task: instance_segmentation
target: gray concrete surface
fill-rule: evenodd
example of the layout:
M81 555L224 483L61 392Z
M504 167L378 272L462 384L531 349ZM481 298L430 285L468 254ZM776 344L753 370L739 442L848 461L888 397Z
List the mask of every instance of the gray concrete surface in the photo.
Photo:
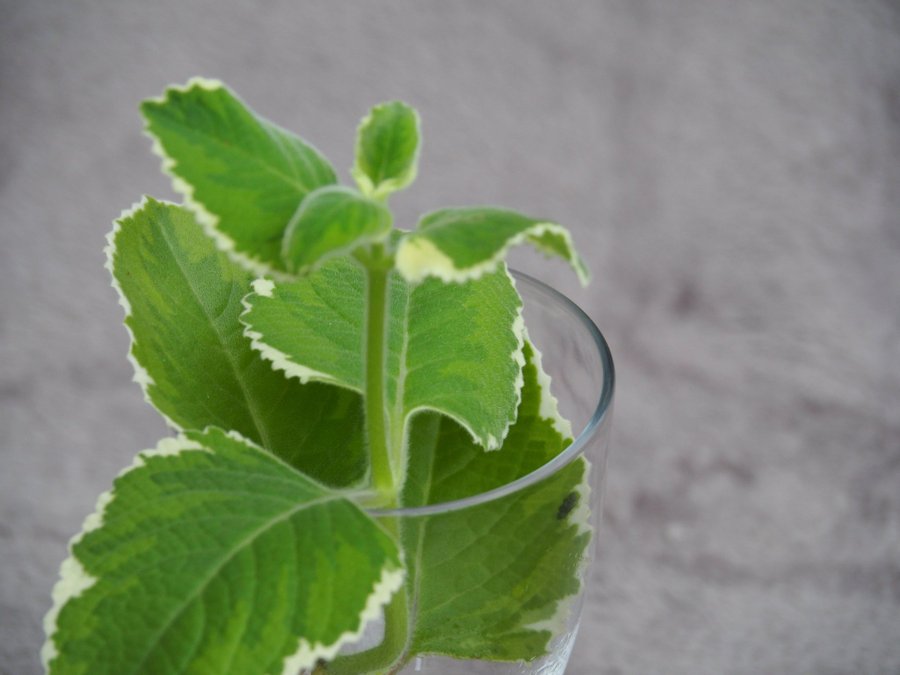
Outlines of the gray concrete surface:
M624 673L900 673L900 9L896 3L858 0L700 0L436 2L215 1L179 2L0 0L0 649L0 673L37 674L42 618L66 543L120 467L164 432L163 424L142 401L124 356L128 342L100 254L110 220L144 193L172 197L141 132L136 102L196 73L223 78L266 116L313 139L341 167L349 167L356 120L375 101L401 96L421 108L426 138L419 181L396 201L402 220L438 205L492 202L551 216L571 226L596 274L592 288L581 292L563 268L524 260L529 270L571 292L608 335L618 363L619 385L605 525L593 596L569 672L586 675Z

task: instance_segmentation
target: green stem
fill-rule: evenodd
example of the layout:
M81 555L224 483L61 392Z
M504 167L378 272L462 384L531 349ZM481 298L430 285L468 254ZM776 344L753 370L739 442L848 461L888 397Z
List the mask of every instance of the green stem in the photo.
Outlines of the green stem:
M397 487L391 461L387 429L385 398L385 374L386 334L385 325L387 310L387 283L389 268L382 264L382 246L374 245L370 262L366 267L367 281L365 368L365 416L373 485L379 496L379 501L385 501L390 506L396 505Z
M392 438L388 424L385 392L386 324L388 305L388 277L392 266L382 244L375 244L362 256L357 257L366 269L366 284L365 405L366 430L371 470L372 484L377 494L377 504L382 507L397 507L402 477L395 475L398 468L392 460ZM390 673L406 650L409 630L409 612L407 591L404 585L394 596L384 611L385 637L377 647L355 654L338 657L326 666L328 673L344 675L363 673ZM381 523L399 543L401 536L400 523L394 519L386 519Z

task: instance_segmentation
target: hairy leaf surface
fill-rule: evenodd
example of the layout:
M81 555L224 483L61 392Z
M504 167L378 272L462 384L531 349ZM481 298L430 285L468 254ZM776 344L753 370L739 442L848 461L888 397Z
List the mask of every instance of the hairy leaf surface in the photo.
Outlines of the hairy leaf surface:
M447 281L461 281L476 278L495 269L509 248L520 243L528 243L547 255L560 257L570 263L583 284L587 283L589 274L586 266L575 250L568 230L555 223L528 217L512 211L491 207L444 208L424 216L419 223L417 230L409 234L401 243L397 253L397 268L408 280L415 281L433 275Z
M289 222L306 195L317 188L335 183L337 178L330 165L318 151L294 135L259 117L219 82L196 78L183 87L169 87L162 98L145 101L141 108L146 121L146 130L155 139L155 149L163 158L165 171L173 177L173 184L220 247L258 273L284 269L281 255L282 239Z
M301 275L309 272L316 266L337 255L346 254L360 246L384 239L391 231L391 214L383 205L371 200L348 188L340 186L328 186L316 190L308 195L289 224L285 235L282 253L284 262L288 271Z
M527 660L545 654L548 640L564 626L565 598L579 592L581 568L590 538L587 463L579 458L543 481L504 498L461 510L406 521L403 538L412 606L416 608L411 653L436 653L467 659ZM556 406L540 375L540 362L526 342L527 363L519 415L499 452L483 453L453 421L427 412L412 421L409 479L404 494L404 506L443 503L493 489L527 475L553 458L569 444L567 425L557 418Z
M218 251L187 208L147 199L139 207L121 216L109 238L108 264L126 311L125 322L132 336L131 355L138 380L147 398L174 427L201 429L209 425L235 430L316 478L331 485L347 485L361 479L366 469L361 399L356 393L315 383L305 385L278 372L251 347L237 318L242 310L241 300L250 290L250 275Z
M521 301L504 267L472 283L447 285L433 279L414 286L392 273L389 290L386 394L391 431L399 446L407 416L419 409L432 409L454 418L487 449L497 448L514 418L521 388L522 344ZM247 310L241 318L255 347L278 368L304 381L322 381L362 392L364 387L365 278L362 269L345 259L336 259L301 281L286 283L256 282L257 292L246 297Z
M294 674L323 658L331 658L343 644L357 640L366 624L379 616L382 607L402 584L403 574L395 542L370 518L345 499L315 483L270 454L236 436L213 428L161 442L157 449L140 454L134 466L118 478L74 542L54 593L54 606L46 620L48 639L42 655L51 675L192 674Z

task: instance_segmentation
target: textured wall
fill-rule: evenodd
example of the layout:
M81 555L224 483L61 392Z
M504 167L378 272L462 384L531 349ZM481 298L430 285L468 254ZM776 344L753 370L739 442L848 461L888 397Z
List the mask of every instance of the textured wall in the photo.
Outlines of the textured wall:
M263 114L313 140L338 166L349 167L356 121L373 102L401 96L422 110L426 139L419 181L395 201L402 221L441 204L493 202L554 217L570 226L596 273L593 287L582 292L562 267L522 259L528 269L573 294L606 332L618 361L619 386L605 523L592 600L570 673L897 673L900 660L900 8L888 0L651 1L349 2L275 0L264 3L0 0L0 673L31 675L39 670L40 623L66 542L120 467L164 432L164 426L142 401L124 356L128 342L100 254L111 219L143 193L172 197L141 132L136 102L196 73L225 79Z

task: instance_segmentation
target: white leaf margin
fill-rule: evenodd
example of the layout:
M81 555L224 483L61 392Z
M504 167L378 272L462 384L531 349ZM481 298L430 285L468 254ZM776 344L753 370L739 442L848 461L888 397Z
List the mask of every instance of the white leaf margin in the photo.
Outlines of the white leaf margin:
M569 522L576 527L575 536L588 535L588 541L575 569L574 574L578 581L578 589L572 593L558 599L553 614L546 619L522 626L525 630L539 631L549 631L552 639L563 637L570 628L570 618L573 612L577 610L577 601L585 590L589 566L594 557L592 547L596 546L596 531L591 522L592 510L591 498L593 490L590 483L592 464L583 454L577 461L582 462L584 474L581 481L573 491L578 497L576 505L568 517Z
M376 114L392 102L386 102L374 106L358 125L355 146L355 159L351 171L351 176L356 182L361 192L374 199L384 199L392 193L404 189L414 182L418 174L418 165L422 144L421 119L418 111L410 106L405 106L412 111L416 129L417 143L410 165L404 173L399 176L383 180L377 186L359 164L363 135L366 130L373 121Z
M358 629L342 633L335 642L329 645L317 642L311 645L304 637L299 639L296 652L284 657L281 675L295 675L299 670L312 667L321 659L328 661L334 658L343 647L360 640L369 624L383 616L383 608L403 585L405 578L405 569L401 567L393 570L386 566L368 599L360 616Z
M150 394L150 387L155 385L155 381L147 370L139 361L135 355L135 349L137 342L136 336L127 322L132 315L132 307L115 274L115 257L117 253L117 238L122 230L122 221L134 217L149 204L150 198L145 195L140 201L133 204L130 208L123 210L118 218L113 221L113 228L106 236L107 245L103 249L106 259L104 266L110 273L112 287L116 292L119 305L123 308L125 315L123 322L129 337L129 349L126 357L133 367L133 374L132 381L138 384L142 391L144 400L162 416L166 424L174 430L179 431L183 428L156 406ZM161 200L154 200L165 206L178 206L173 203Z
M281 280L289 280L294 277L238 250L235 240L227 235L218 228L219 218L206 209L205 205L194 197L195 187L175 173L178 162L166 152L159 138L149 130L149 123L146 123L143 132L152 142L152 151L161 161L161 171L171 179L172 189L182 197L185 206L192 212L204 231L214 242L217 248L228 255L231 259L245 269L258 276L268 275ZM170 93L174 92L186 94L197 88L209 91L216 91L228 88L219 80L193 76L185 85L171 85L167 87L162 96L146 99L158 104L168 103Z
M549 631L553 639L564 635L569 626L569 618L579 595L583 592L589 565L593 557L591 547L595 546L595 529L591 522L592 508L591 500L593 491L590 483L592 468L592 463L583 455L575 460L581 462L583 467L582 479L574 491L577 496L577 503L567 519L576 527L575 537L586 533L589 537L589 541L574 573L579 582L579 587L577 591L558 600L553 615L544 620L523 626L526 630L539 631ZM532 351L534 365L537 371L537 380L540 392L539 416L552 424L555 430L565 438L573 439L571 422L560 414L558 401L551 391L552 379L543 367L542 353L525 332Z
M243 334L250 340L251 348L258 352L262 358L268 362L273 370L284 372L287 377L297 378L303 384L314 381L341 387L359 393L363 393L359 388L352 387L328 374L300 364L293 360L290 356L266 343L264 336L259 332L254 330L243 318L254 308L250 301L253 295L266 298L274 298L274 294L277 287L273 281L267 278L260 278L251 282L252 293L248 293L241 300L244 310L238 317L243 326Z
M512 247L525 243L531 243L539 250L549 255L558 256L557 251L551 251L540 245L538 238L544 234L549 233L562 237L569 255L565 259L572 266L582 286L586 286L591 278L587 268L576 251L569 231L561 225L551 222L537 222L506 240L504 244L488 258L474 265L467 267L460 267L428 237L428 230L410 232L401 240L396 253L396 268L410 282L418 282L429 276L434 276L446 282L454 282L459 283L480 278L485 274L495 271Z
M537 371L537 380L540 391L539 416L543 419L551 422L555 430L565 438L569 439L573 438L572 426L570 421L561 415L558 401L552 392L552 379L543 366L543 357L541 352L530 338L526 328L525 336L532 351L534 365Z
M568 519L576 528L575 536L588 534L589 540L574 572L579 584L578 590L558 600L553 614L547 619L523 626L526 630L538 631L549 631L554 639L563 636L569 627L569 620L577 599L583 592L587 580L588 568L593 558L592 548L596 545L596 530L591 522L592 508L602 509L602 505L590 504L593 493L591 482L592 464L584 454L575 460L582 464L584 473L580 482L573 492L577 495L577 502ZM541 396L539 410L540 417L552 423L555 429L565 438L573 439L571 422L560 414L558 401L551 391L552 378L543 367L541 352L526 333L533 355L533 361L537 371L537 378Z
M253 293L247 295L241 300L244 310L239 318L244 327L243 334L250 340L251 346L276 370L284 372L286 376L298 378L302 384L314 381L341 387L362 394L366 393L359 388L350 386L330 375L298 363L288 355L267 343L263 334L253 329L244 318L253 310L252 295L273 299L277 286L271 279L261 278L252 282ZM523 312L523 305L520 298L511 329L517 342L510 355L510 359L516 364L516 375L513 385L516 400L511 415L505 422L498 436L492 433L480 434L465 420L451 412L435 406L422 405L409 409L404 408L403 421L403 446L405 449L410 420L415 413L425 410L431 410L454 420L470 435L473 441L488 451L499 450L516 420L518 408L521 402L524 380L523 369L525 365L524 349L526 334ZM506 274L514 290L517 282L507 268Z
M60 576L51 593L52 605L43 620L45 639L40 655L45 672L51 674L51 664L59 653L54 638L56 634L58 617L64 606L94 585L99 579L89 575L72 550L88 533L102 527L106 510L115 497L115 487L98 496L94 511L85 518L80 532L70 539L67 547L69 555L60 566ZM334 643L327 644L318 642L311 644L304 638L299 638L296 651L283 658L281 675L293 675L301 669L313 667L320 659L330 660L346 645L359 640L371 622L383 617L383 608L404 584L406 572L402 564L394 570L386 564L359 616L357 629L343 632ZM155 448L138 453L131 464L120 472L114 481L133 471L146 465L146 458L172 456L187 452L215 452L199 443L180 435L160 440ZM236 431L226 431L226 435L251 447L277 462L285 463Z
M510 360L516 364L516 375L513 384L516 400L512 407L512 415L506 419L498 437L491 433L480 435L467 421L455 414L434 406L420 406L407 410L403 418L404 434L404 440L409 432L409 423L415 413L425 410L431 410L451 419L464 429L471 436L473 441L482 447L488 452L492 452L501 448L518 416L519 406L522 402L522 389L525 385L525 376L522 370L525 366L525 341L526 333L522 302L520 297L519 305L516 309L516 315L510 328L516 339L516 344L509 356ZM516 289L516 281L507 268L506 274L513 288ZM405 439L403 446L407 447Z
M88 533L99 528L103 525L106 509L115 497L115 487L100 494L97 500L94 511L85 518L80 532L70 539L67 548L69 555L60 566L60 576L51 593L52 605L43 620L43 626L46 637L40 655L45 672L49 673L51 664L58 654L57 646L54 639L57 631L57 620L62 609L69 601L78 597L97 582L98 578L91 576L74 554L73 549ZM141 452L134 459L131 465L119 472L114 482L130 472L145 465L145 458L152 457L176 455L187 451L211 451L202 445L183 436L162 439L155 448Z

